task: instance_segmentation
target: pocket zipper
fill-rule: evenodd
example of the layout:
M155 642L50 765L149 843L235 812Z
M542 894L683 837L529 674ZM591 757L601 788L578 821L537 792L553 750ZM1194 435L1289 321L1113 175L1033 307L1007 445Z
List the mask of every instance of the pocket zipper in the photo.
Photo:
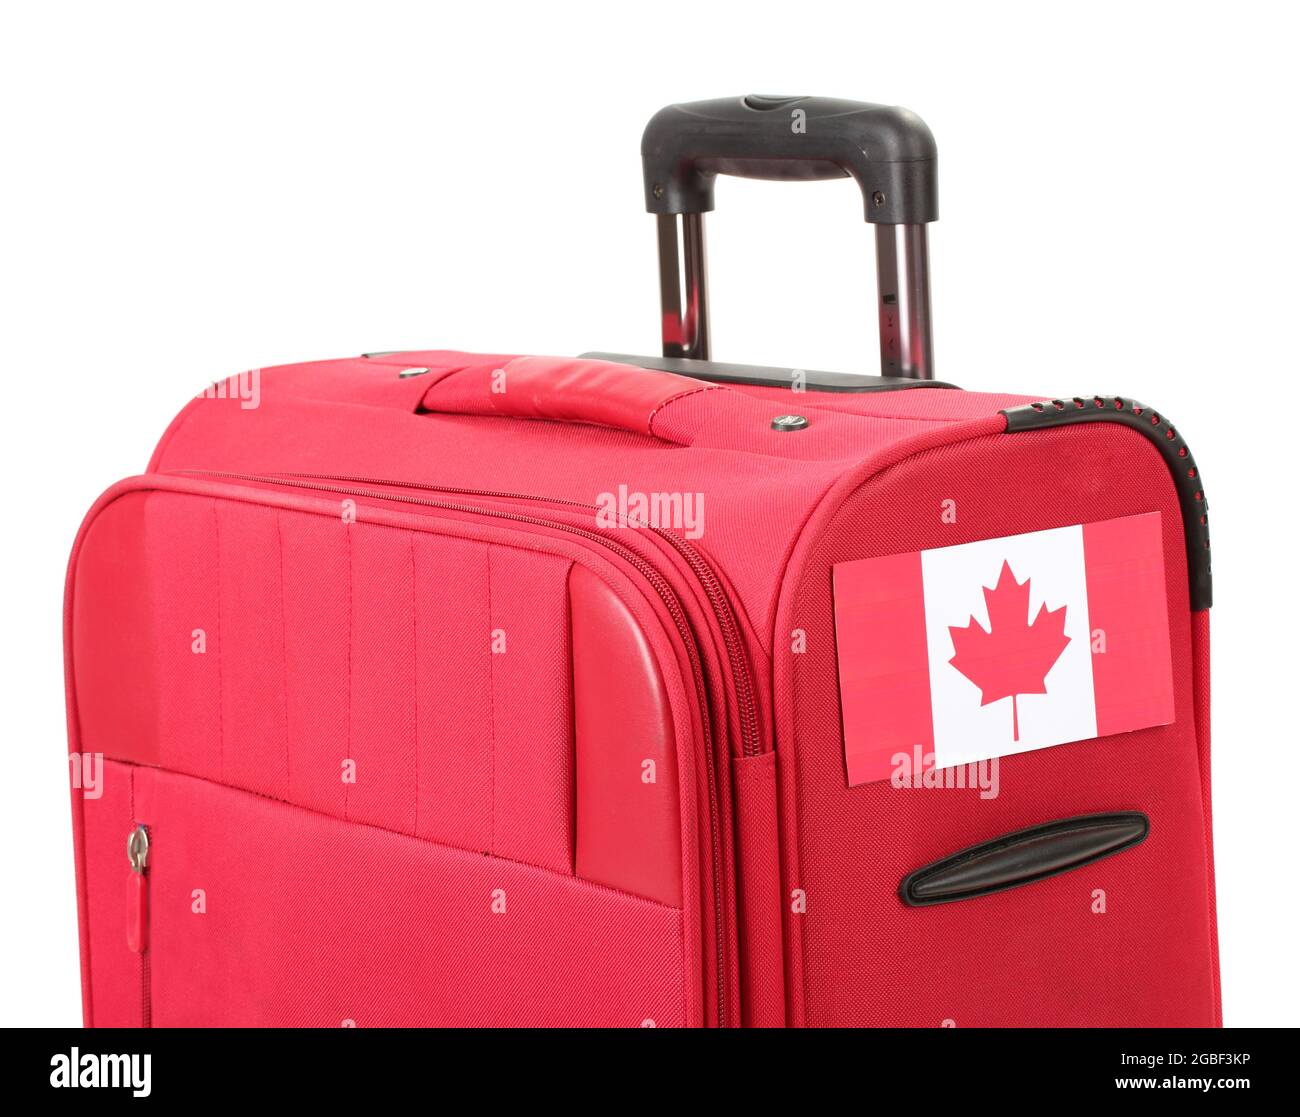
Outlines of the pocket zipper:
M594 508L580 502L508 493L319 474L255 474L191 469L170 471L179 475L279 486L478 515L565 531L611 551L635 568L658 594L671 616L688 655L699 699L704 735L705 760L713 883L715 948L718 977L718 1026L728 1026L726 932L723 898L724 867L721 834L721 817L707 688L697 640L675 591L659 571L638 553L595 531L519 512L414 496L398 495L351 486L368 485L452 494L548 503L582 509ZM733 610L719 579L707 562L688 542L661 528L638 524L665 539L685 560L706 593L723 637L735 684L740 719L742 756L763 752L759 721L748 657ZM328 481L351 482L347 485L321 483Z
M141 956L142 1027L151 1027L151 970L149 950L149 937L150 923L148 867L150 844L148 829L143 824L136 824L128 835L127 852L132 878L128 917L127 944L130 951Z

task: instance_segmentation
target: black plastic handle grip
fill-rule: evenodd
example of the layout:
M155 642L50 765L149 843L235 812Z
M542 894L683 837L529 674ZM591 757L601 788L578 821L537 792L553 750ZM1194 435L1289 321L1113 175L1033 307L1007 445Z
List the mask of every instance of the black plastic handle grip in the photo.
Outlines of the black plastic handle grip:
M979 897L1047 879L1113 855L1144 842L1151 828L1147 815L1133 810L1063 819L1019 830L965 849L912 872L900 883L899 896L908 906L927 906Z
M867 222L912 225L937 220L937 150L931 131L917 115L902 108L827 98L751 96L669 105L653 116L643 133L642 148L647 210L658 215L712 211L714 180L718 174L777 180L812 180L851 176L863 192Z

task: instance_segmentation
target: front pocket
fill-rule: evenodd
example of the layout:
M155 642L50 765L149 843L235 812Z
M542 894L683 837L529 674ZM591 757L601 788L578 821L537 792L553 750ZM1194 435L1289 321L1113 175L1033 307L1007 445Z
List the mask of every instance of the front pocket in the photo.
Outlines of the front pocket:
M571 1019L545 974L566 973L575 926L593 943L634 942L637 950L583 963L611 987L672 985L671 1010L659 1000L630 1023L701 1023L714 1016L713 991L730 973L721 960L714 966L700 864L718 852L696 821L705 768L695 755L702 721L690 660L658 595L645 592L629 570L564 538L520 528L362 508L357 519L322 513L318 499L275 495L275 503L158 490L128 493L98 515L78 558L70 643L76 678L76 747L103 754L130 791L106 825L98 802L82 801L88 1019L99 1025L331 1022L314 1014L324 980L340 987L339 1012L361 997L334 965L359 967L384 994L366 1013L369 1023L624 1023L631 1000L606 1015L598 990L577 998ZM323 843L284 841L274 854L211 834L202 807L168 813L163 789L185 779L275 810L255 826L301 816L331 827L353 865L329 904L308 885L328 854ZM500 891L508 915L512 890L539 906L527 935L494 945L493 933L515 923L449 919L462 892ZM438 894L406 905L409 920L357 962L365 924L350 922L358 905L390 911L390 898L367 892L371 878ZM210 886L177 875L213 856L218 877L241 858L243 874L221 879L246 913L234 921ZM124 880L123 841L137 825L165 858ZM305 901L297 909L261 895L270 855L302 875L281 883ZM480 1020L456 999L484 1004L535 985L542 991ZM303 983L290 967L262 957L287 950L308 955L323 972ZM446 962L448 986L406 963L410 940L429 958ZM431 994L423 1007L406 1004L390 986L389 971ZM659 940L665 934L675 959L665 980ZM621 922L648 901L649 921ZM369 851L393 843L392 856L373 863ZM229 933L209 942L203 928L224 925ZM185 987L199 977L220 995Z
M150 834L166 834L166 853L149 864L152 1021L155 1026L631 1026L699 1023L689 995L681 910L545 869L444 846L335 818L192 777L108 763L107 778L136 781L138 808L148 812ZM102 912L90 912L93 936Z

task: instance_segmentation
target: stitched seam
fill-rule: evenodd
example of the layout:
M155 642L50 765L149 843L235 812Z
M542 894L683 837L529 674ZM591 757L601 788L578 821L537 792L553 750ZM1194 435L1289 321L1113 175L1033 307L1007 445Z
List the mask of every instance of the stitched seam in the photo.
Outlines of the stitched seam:
M683 897L682 917L679 923L679 941L681 964L684 979L682 983L681 1010L681 1019L685 1022L691 1020L689 983L685 978L694 967L690 964L687 928L687 920L685 914L685 901ZM701 1022L707 1014L707 1006L701 1001Z
M680 392L663 401L653 409L647 419L647 433L654 437L653 422L659 412L671 404L689 396L702 392L718 390L722 385L706 384Z
M284 555L281 514L277 509L275 516L279 565L279 581L281 636L282 688L284 736L284 747L286 795L291 798L292 794L291 773L291 735L289 725L289 682L287 648L287 619L284 584Z
M928 423L951 423L968 422L974 419L986 418L990 414L996 414L999 409L995 408L986 414L978 415L955 415L951 414L929 415L916 415L898 414L868 410L851 410L837 408L824 403L804 400L800 406L822 413L830 414L852 419L863 419Z
M357 771L356 758L352 756L352 711L353 689L352 656L353 628L353 555L350 526L345 522L344 526L347 554L348 584L348 612L346 646L347 689L346 714L346 751L345 758L353 761L352 776L355 781ZM349 821L349 782L344 780L344 819Z
M410 564L412 611L412 675L413 737L414 801L413 836L418 836L419 828L420 784L420 734L419 677L418 602L414 540L415 536L413 532L408 532Z
M222 587L221 564L221 547L218 500L213 498L213 516L217 573L216 584L216 606L218 665L218 678L217 683L218 699L219 752L218 769L223 781L225 777L224 764L224 690L223 637L221 619L222 614L221 605Z
M139 1003L141 1011L141 1026L144 1027L144 993L145 971L145 957L142 951L137 957L137 981L140 999ZM130 817L129 824L132 830L138 825L135 814L135 776L136 770L133 766L129 772L128 789L129 787L128 804Z
M489 851L495 856L495 771L496 755L495 751L496 739L496 688L495 669L496 655L492 645L495 628L493 621L491 546L485 546L487 601L487 608L489 627L489 701L488 705L489 719L489 740L490 814Z

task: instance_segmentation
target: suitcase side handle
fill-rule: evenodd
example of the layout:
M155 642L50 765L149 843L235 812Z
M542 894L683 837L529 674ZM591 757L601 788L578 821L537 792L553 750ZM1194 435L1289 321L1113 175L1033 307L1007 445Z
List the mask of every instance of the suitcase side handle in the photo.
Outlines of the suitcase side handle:
M646 207L658 220L663 356L707 361L710 357L703 215L714 208L713 191L717 174L781 180L813 180L852 176L863 193L865 220L875 226L881 371L883 376L933 379L926 223L937 219L937 147L926 123L907 109L831 98L751 96L669 105L654 115L642 135L642 153Z
M1122 811L1063 819L1018 830L967 848L915 870L903 879L898 889L901 900L911 908L977 898L1051 878L1125 851L1143 842L1151 831L1148 816L1138 811Z

